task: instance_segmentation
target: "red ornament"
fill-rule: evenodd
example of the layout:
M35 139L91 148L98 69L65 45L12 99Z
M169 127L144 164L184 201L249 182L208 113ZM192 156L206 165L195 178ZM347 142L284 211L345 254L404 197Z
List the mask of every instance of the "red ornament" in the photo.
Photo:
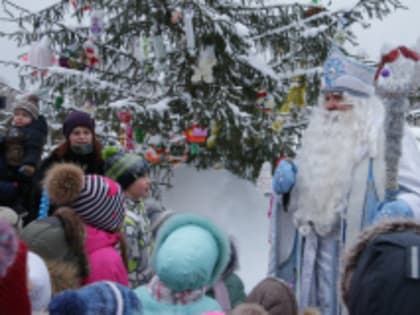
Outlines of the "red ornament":
M205 143L208 133L206 128L201 128L194 124L191 128L184 131L185 137L188 143Z

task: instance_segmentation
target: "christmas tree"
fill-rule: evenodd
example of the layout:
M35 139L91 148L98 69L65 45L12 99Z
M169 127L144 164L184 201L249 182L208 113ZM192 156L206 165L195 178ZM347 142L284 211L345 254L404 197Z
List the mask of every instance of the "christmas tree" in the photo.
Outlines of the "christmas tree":
M88 109L93 111L105 144L117 141L127 149L141 152L155 165L188 162L199 168L206 168L221 165L241 177L255 179L264 160L274 162L279 155L292 155L299 135L305 125L305 106L316 103L322 64L333 42L357 42L349 27L356 23L366 26L371 18L383 18L395 9L404 7L399 0L360 0L352 6L332 11L320 1L288 4L279 0L198 0L194 1L174 0L63 0L33 14L9 0L3 0L3 6L10 17L9 22L17 24L19 30L10 34L1 34L17 42L19 46L28 48L28 53L17 62L6 62L19 68L22 90L36 83L45 105L43 112L54 126L59 126L68 107Z

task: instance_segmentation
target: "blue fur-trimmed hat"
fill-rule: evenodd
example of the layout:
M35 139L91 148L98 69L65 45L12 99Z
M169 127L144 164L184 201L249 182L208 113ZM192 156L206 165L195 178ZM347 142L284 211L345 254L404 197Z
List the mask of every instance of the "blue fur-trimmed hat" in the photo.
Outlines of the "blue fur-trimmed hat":
M162 224L159 230L155 244L154 251L152 258L152 267L162 283L176 292L180 292L198 289L207 286L211 286L220 276L227 266L230 256L230 247L229 240L224 231L207 218L199 215L187 213L181 214L174 214Z
M142 306L140 301L132 290L124 286L114 282L102 281L85 286L77 290L67 290L55 295L49 305L49 315L111 315L117 314L122 315L138 315L142 314Z
M346 92L359 97L368 97L374 94L374 89L373 85L374 81L375 69L359 62L354 59L347 56L337 47L333 46L324 64L323 71L323 83L321 89L323 93L338 92Z

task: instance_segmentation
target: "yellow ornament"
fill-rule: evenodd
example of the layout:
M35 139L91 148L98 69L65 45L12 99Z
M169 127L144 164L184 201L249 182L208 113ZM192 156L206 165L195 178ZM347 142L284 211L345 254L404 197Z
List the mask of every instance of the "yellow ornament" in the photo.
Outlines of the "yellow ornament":
M213 149L216 147L217 143L217 136L219 133L221 126L219 122L214 122L211 128L210 135L207 140L206 143L207 148L209 149Z
M305 103L305 93L306 85L303 78L301 77L297 77L292 80L292 82L291 87L287 96L286 100L281 107L279 111L283 113L288 113L291 111L292 107L296 106L300 109L304 107Z

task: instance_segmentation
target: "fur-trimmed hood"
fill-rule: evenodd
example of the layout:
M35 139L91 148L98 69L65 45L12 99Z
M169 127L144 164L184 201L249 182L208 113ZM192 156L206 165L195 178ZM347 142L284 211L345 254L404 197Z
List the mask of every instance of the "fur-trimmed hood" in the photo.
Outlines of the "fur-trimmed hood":
M376 296L375 308L373 305L372 298L368 296L370 302L359 299L357 303L363 311L356 314L381 314L387 307L383 299L387 300L391 297L393 305L403 305L400 314L408 314L403 311L404 307L407 311L407 303L402 300L401 291L396 289L403 287L408 290L408 293L412 293L410 287L414 285L419 291L420 287L420 280L415 278L415 282L410 282L410 276L407 275L408 261L406 261L407 250L413 246L420 247L420 224L410 220L398 220L396 221L385 221L378 224L367 230L360 235L358 240L346 253L344 257L341 281L341 296L345 304L349 307L352 303L352 294L357 290L359 295L368 290L372 296ZM370 308L374 308L378 313L372 312ZM406 291L405 298L409 296ZM416 303L414 300L408 304ZM400 291L397 296L395 291ZM373 277L368 279L367 276Z
M158 233L154 252L152 258L152 266L155 272L163 283L176 292L192 290L206 286L210 286L217 281L227 265L230 254L229 241L227 235L207 218L198 215L185 213L172 215L161 227Z

